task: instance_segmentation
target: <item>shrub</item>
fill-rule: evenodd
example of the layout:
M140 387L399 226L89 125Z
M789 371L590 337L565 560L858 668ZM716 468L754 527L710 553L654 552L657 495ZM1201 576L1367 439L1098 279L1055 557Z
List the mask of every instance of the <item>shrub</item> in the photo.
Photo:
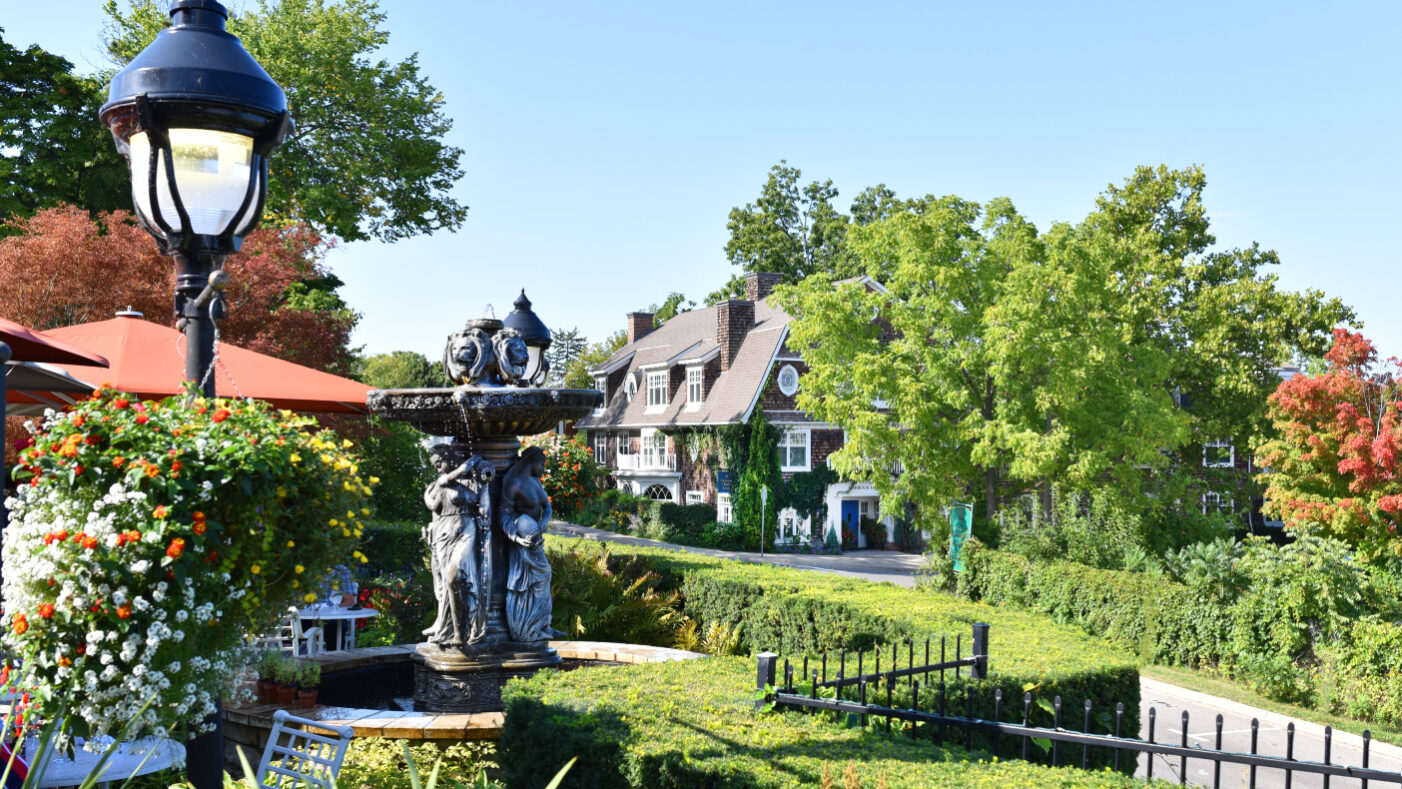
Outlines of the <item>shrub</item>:
M552 432L523 440L524 446L539 446L544 450L546 457L546 468L541 480L551 500L554 516L562 518L571 517L588 501L598 495L607 470L595 462L593 452L579 436L564 438Z
M562 549L552 543L550 557L552 568L553 625L569 638L671 646L683 622L676 590L667 588L664 580L645 557L625 554L617 557L604 545L579 543Z
M906 518L897 518L895 522L895 542L898 549L906 553L921 553L924 547L920 529L910 520Z
M417 643L423 639L422 631L432 622L437 612L437 601L433 592L431 578L427 568L422 567L391 573L380 573L362 580L359 596L360 603L377 611L378 616L367 620L363 630L357 633L358 643L363 646L383 646L407 643Z
M659 541L692 546L704 546L711 541L707 534L709 527L716 523L717 512L715 507L705 504L680 505L670 502L652 502L649 507L645 536Z
M635 521L639 520L641 514L650 503L648 499L637 497L618 489L607 489L581 503L572 519L580 525L604 529L617 532L631 532Z
M870 517L862 517L860 523L862 534L865 539L867 548L872 549L881 549L885 547L887 540L887 530L884 524Z
M888 787L981 788L994 789L1051 786L1104 789L1142 786L1130 776L1065 768L1055 769L1022 762L989 763L972 758L955 748L940 750L927 740L885 733L875 725L850 727L833 724L824 716L789 712L762 715L753 709L755 663L751 659L715 657L701 660L618 667L603 671L542 672L527 680L513 680L504 688L505 725L498 745L506 786L527 789L542 787L560 766L576 755L580 761L564 780L563 787L729 787L752 788L817 786L825 773L837 776L849 770L869 787L884 778Z
M360 567L365 573L376 574L384 572L401 573L426 566L428 559L428 551L423 538L423 529L430 519L426 510L422 522L372 522L366 525L361 549L368 561Z
M404 747L407 741L374 737L355 737L348 747L336 784L347 789L404 789L409 766ZM426 779L434 764L441 760L438 786L455 786L475 783L485 771L496 767L494 760L496 748L492 742L466 741L444 747L432 742L410 743L409 750L421 776Z

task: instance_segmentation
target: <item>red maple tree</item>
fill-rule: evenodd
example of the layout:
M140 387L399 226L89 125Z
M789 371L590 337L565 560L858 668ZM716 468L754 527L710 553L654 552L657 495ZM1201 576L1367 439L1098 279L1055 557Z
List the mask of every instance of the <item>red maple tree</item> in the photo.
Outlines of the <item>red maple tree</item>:
M174 327L173 300L174 273L170 259L159 253L154 242L126 211L103 212L94 218L82 209L67 205L41 210L31 217L14 219L6 225L11 234L0 241L0 316L40 330L107 319L128 306L148 318ZM322 262L331 244L305 226L257 229L245 239L242 250L224 262L231 281L225 293L227 312L219 327L222 341L312 367L339 373L347 368L350 356L346 346L357 316L343 307L309 309L287 301L295 285L322 281L329 275Z
M1279 435L1258 449L1259 464L1269 469L1261 477L1266 486L1264 512L1280 517L1290 529L1318 529L1352 544L1364 559L1386 554L1402 554L1402 537L1397 534L1402 521L1402 480L1399 476L1399 463L1402 459L1402 373L1396 356L1380 363L1374 345L1360 334L1335 328L1334 345L1326 356L1328 370L1315 376L1300 375L1281 383L1269 400L1269 413Z

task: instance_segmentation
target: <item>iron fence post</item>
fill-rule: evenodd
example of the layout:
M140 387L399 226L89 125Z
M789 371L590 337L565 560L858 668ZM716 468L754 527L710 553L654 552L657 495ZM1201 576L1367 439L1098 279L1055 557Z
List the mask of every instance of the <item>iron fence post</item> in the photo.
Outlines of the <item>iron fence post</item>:
M778 654L766 651L758 655L755 710L761 710L773 699L769 689L774 688Z
M971 676L975 679L987 679L988 663L988 647L989 625L985 623L974 623L973 628L973 643L972 647L973 655L979 661L971 668Z

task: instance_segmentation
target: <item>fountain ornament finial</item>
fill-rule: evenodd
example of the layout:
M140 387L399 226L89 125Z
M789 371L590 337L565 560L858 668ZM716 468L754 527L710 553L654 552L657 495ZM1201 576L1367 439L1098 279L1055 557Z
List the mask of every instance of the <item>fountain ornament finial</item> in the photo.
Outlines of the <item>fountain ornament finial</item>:
M444 353L444 370L452 384L490 386L541 386L550 368L546 353L552 341L551 332L531 309L531 303L523 290L514 304L516 309L503 320L487 317L469 320L464 329L449 336Z

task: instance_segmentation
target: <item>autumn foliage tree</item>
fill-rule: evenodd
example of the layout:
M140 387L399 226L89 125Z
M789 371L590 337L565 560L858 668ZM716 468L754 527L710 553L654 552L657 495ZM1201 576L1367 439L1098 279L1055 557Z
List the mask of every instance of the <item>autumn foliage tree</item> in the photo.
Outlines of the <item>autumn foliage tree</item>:
M1304 531L1321 530L1354 546L1365 559L1402 554L1402 538L1397 534L1402 521L1402 394L1402 373L1396 356L1380 364L1374 345L1360 334L1336 328L1333 347L1326 356L1328 370L1318 375L1300 375L1281 383L1269 400L1270 414L1279 436L1260 447L1257 460L1269 470L1261 476L1266 485L1264 511L1284 520L1288 528Z
M104 320L129 307L143 313L147 319L173 326L173 268L169 258L160 254L155 243L126 211L103 212L93 219L86 210L72 206L58 206L6 223L13 234L0 240L0 316L40 329ZM338 283L321 262L329 246L322 237L302 226L285 229L259 229L247 236L241 251L224 263L231 279L226 291L227 313L219 326L222 341L315 368L336 372L349 368L347 342L357 317L331 292Z

